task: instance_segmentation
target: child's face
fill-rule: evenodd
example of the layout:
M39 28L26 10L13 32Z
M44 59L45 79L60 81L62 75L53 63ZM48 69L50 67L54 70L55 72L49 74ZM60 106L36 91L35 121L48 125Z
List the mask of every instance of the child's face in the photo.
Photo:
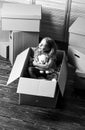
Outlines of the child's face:
M44 39L40 42L39 47L40 49L44 49L46 44L46 40Z

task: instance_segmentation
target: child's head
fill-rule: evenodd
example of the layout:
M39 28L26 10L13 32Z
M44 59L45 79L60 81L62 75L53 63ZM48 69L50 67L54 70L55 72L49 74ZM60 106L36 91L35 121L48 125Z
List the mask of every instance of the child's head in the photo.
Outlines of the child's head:
M43 38L39 44L39 48L43 50L45 52L49 53L53 47L54 50L57 50L57 46L55 42L52 38L48 37L44 37L46 38Z

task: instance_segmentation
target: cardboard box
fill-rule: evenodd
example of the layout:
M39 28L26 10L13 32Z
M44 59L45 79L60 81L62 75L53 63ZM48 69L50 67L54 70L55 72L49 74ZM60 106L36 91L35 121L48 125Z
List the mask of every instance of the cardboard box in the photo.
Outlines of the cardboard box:
M19 104L26 104L36 106L47 107L51 108L55 108L56 106L59 94L60 91L61 93L62 97L64 94L67 78L67 70L66 61L65 52L63 51L58 51L58 63L61 64L60 72L58 78L58 80L54 82L54 81L43 79L36 79L30 78L26 76L27 68L29 64L29 58L31 54L32 50L33 49L29 48L27 49L18 55L16 59L11 72L8 80L7 85L11 83L18 78L19 78L18 86L17 89L17 93L19 93Z
M75 73L74 84L74 88L78 90L85 90L85 72L81 71L77 69L76 69Z
M68 49L68 57L69 61L73 66L74 64L74 67L84 73L85 73L85 54L79 51L78 50L77 48L73 46L69 46ZM82 48L81 49L82 51Z
M39 41L40 24L41 16L41 6L39 5L35 5L29 4L31 5L20 4L8 3L4 3L1 9L1 16L2 26L2 30L7 31L7 30L11 31L9 33L9 44L10 48L9 53L9 59L12 65L14 63L15 59L18 54L26 49L26 48L31 47L36 47L38 45Z
M2 8L1 11L2 26L2 30L14 30L34 32L38 32L40 31L40 27L41 13L41 6L39 5L33 5L29 4L31 5L20 4L4 3Z
M0 42L0 55L5 58L8 59L9 59L9 43L7 42Z
M77 46L72 45L68 45L71 47L77 50L83 54L85 55L85 48L80 47L76 45Z
M23 32L25 31L11 31L9 37L9 42L10 50L9 59L12 65L13 65L13 64L15 60L17 55L19 54L27 48L33 46L31 47L36 47L38 45L39 41L39 33L35 32L37 33L33 32L29 33L31 32L25 32L27 31Z
M81 17L78 17L74 23L70 26L69 31L69 45L72 45L80 47L85 48L85 18Z
M7 32L9 31L4 31L4 34L3 31L0 30L0 55L4 57L5 58L9 59L10 63L11 61L12 66L15 60L17 55L27 48L33 46L31 47L36 47L38 45L39 41L39 34L37 31L36 33L34 32L15 31L11 31Z

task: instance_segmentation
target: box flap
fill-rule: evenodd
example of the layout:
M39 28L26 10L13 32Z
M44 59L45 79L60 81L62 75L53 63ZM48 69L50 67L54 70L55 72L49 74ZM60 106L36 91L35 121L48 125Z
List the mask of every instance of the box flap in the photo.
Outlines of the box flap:
M30 4L28 5L24 4L20 4L8 3L4 3L2 8L1 11L1 17L4 18L16 18L20 19L18 18L23 19L41 19L41 6L39 5L34 5Z
M8 80L7 85L11 83L18 78L19 78L22 72L23 66L24 68L25 61L27 57L29 49L30 48L27 49L21 53L17 56L15 61L11 72Z
M69 31L70 32L82 35L85 35L85 18L81 17L78 17L72 25L70 26Z
M41 79L37 79L27 78L22 78L22 76L19 80L18 88L17 89L17 93L26 94L40 96L49 97L54 98L56 89L56 82L52 81L45 80Z
M66 58L65 53L66 52L62 51L63 55L63 58L61 67L59 76L58 81L59 87L62 95L63 97L64 92L67 79L67 69Z

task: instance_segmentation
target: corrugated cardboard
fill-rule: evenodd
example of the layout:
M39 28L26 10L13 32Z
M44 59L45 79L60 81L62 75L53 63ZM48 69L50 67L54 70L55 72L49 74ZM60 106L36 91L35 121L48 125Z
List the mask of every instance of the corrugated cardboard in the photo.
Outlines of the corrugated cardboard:
M13 64L15 60L17 55L21 53L20 52L24 51L25 49L32 46L32 47L36 47L38 45L39 41L39 33L37 32L33 32L19 31L11 31L9 37L10 52L9 58L11 62L11 64Z
M40 28L41 11L41 6L39 5L33 5L29 4L31 5L20 4L4 3L2 8L1 11L2 26L2 30L15 30L24 31L28 31L39 32Z
M74 65L74 67L84 73L85 73L85 54L77 50L77 48L73 46L69 46L68 49L68 55L70 63Z
M74 23L73 23L69 29L69 42L68 53L69 61L75 68L75 76L74 83L74 87L78 89L85 89L85 18L83 17L79 17L79 19L78 17Z
M0 42L0 55L5 58L9 59L9 43L7 42Z
M55 83L56 85L56 82L54 82L42 79L43 80L36 80L31 78L30 77L28 81L28 78L23 78L22 76L19 80L18 89L17 88L17 93L26 94L40 96L49 97L53 98L55 95L56 87ZM29 83L30 87L28 85Z
M85 18L83 17L78 17L74 23L70 26L69 31L69 44L71 45L78 46L84 48L85 48Z
M27 78L25 74L26 70L27 65L28 66L27 62L28 63L31 52L31 50L33 49L29 48L27 49L18 55L16 59L13 67L8 80L7 85L11 83L18 78L19 78L18 88L17 89L17 93L19 93L19 103L22 104L26 104L38 106L47 107L56 107L57 99L58 99L59 91L61 92L62 96L63 96L65 89L65 87L67 79L67 70L66 61L65 52L63 51L59 51L58 54L58 60L61 64L60 73L57 81L54 82L54 81L43 79L33 79L28 77Z
M81 72L83 71L78 70L77 69L75 73L74 84L74 88L78 90L83 90L81 91L85 90L85 73Z
M19 31L17 30L22 31L26 31L35 32L39 32L40 30L40 21L38 20L28 20L14 19L4 19L3 17L2 22L2 30L15 30Z
M76 45L75 46L73 45L68 45L70 46L77 50L85 55L85 48L80 47Z
M75 21L71 26L69 29L69 32L82 35L85 35L85 25L84 27L85 23L85 17L78 17Z
M22 18L25 19L34 19L32 20L36 19L39 20L37 19L41 19L41 6L39 5L29 4L31 5L21 4L8 3L4 3L1 11L2 17L3 18L15 18L19 19L17 18L22 19ZM13 12L10 12L11 11Z

